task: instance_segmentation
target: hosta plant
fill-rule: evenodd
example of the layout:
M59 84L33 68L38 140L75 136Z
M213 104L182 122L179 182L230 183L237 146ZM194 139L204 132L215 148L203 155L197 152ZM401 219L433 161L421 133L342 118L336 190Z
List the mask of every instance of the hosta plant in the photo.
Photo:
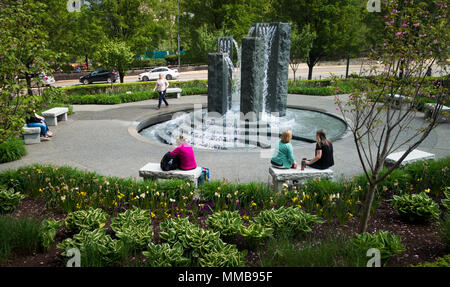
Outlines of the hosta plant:
M95 229L102 228L106 223L109 217L108 214L104 213L101 209L98 208L96 209L91 208L87 210L82 210L69 213L66 218L65 221L67 232L72 233L77 233L82 230L86 230L91 231Z
M442 204L446 210L448 214L450 211L450 187L446 187L446 190L444 192L445 198L441 200Z
M428 221L434 219L438 219L440 212L438 204L431 199L427 194L423 192L419 194L405 194L400 196L394 195L392 202L392 207L397 210L401 217L410 222L423 222Z
M137 249L141 249L147 246L148 243L150 243L153 236L153 229L151 225L151 216L148 211L138 208L134 208L136 209L126 211L122 213L118 214L118 216L112 219L111 226L117 237L123 240L132 245L133 248Z
M379 249L382 262L386 262L389 258L395 254L403 252L405 250L401 242L401 236L393 235L389 232L379 231L373 234L366 233L358 234L352 239L352 245L360 251L362 257L367 258L366 253L369 249L374 248Z
M258 223L254 224L252 221L248 227L243 225L239 226L239 231L240 235L247 239L247 243L248 242L250 246L254 247L258 246L264 242L264 240L273 235L273 229L268 227L264 227L264 226Z
M315 223L324 223L321 219L315 215L310 214L296 207L291 207L287 208L283 207L278 208L280 209L263 210L254 220L258 223L266 227L272 228L276 232L287 229L292 230L296 233L307 232L313 231L312 230L311 226Z
M50 218L50 219L42 221L40 228L41 243L45 250L49 250L52 245L53 245L56 234L63 223L62 220L56 220L52 218Z
M179 241L171 247L168 243L158 244L149 243L147 247L147 251L143 251L142 253L147 260L148 264L152 267L189 267L190 263L189 259L183 256L184 250Z
M228 237L236 235L239 231L239 227L242 225L242 221L241 217L237 211L224 211L220 212L216 212L207 218L206 223L209 227L215 231L219 231L222 236Z
M83 264L83 260L101 262L102 264L110 264L119 259L121 255L123 245L120 241L112 239L109 235L106 234L106 229L97 229L90 231L83 229L79 233L74 235L73 238L67 238L61 243L57 245L58 248L63 250L61 256L66 256L68 250L74 248L80 249L81 258Z
M246 250L242 251L238 250L235 245L229 244L219 241L210 251L199 259L199 265L202 267L245 267L245 257L247 253Z
M4 187L0 186L0 214L4 214L9 213L15 211L21 200L25 198L26 196L18 192L14 192L14 190L12 189L7 189Z

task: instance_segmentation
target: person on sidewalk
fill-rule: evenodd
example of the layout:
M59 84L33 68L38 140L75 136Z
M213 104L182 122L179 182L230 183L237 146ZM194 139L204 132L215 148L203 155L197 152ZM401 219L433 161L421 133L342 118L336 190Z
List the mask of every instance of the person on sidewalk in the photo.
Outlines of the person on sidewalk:
M41 131L41 140L46 141L50 140L50 137L54 136L53 135L53 133L49 130L46 120L45 122L45 118L39 115L33 109L33 111L29 113L25 120L28 127L40 127Z
M297 164L295 161L293 153L293 148L291 143L292 137L292 130L287 130L282 133L281 139L277 146L271 159L271 164L276 167L281 168L292 168L297 169Z
M170 152L170 156L177 157L179 161L179 168L182 170L191 170L196 168L197 166L192 146L187 143L185 138L184 135L181 135L177 138L176 143L177 147L172 151Z
M157 89L159 94L159 98L158 107L155 109L159 110L161 105L162 100L166 104L166 108L169 105L165 97L166 92L168 87L169 87L169 82L164 78L162 73L160 73L159 76L159 78L156 83L155 87L153 91L154 91Z

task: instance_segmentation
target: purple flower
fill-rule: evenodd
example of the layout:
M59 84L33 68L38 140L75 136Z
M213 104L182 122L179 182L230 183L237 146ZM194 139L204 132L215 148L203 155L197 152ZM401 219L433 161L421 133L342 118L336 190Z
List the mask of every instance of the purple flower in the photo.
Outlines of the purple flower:
M419 23L414 23L413 26L415 27L417 27L421 24Z
M402 32L398 32L394 35L397 37L402 35L403 33Z

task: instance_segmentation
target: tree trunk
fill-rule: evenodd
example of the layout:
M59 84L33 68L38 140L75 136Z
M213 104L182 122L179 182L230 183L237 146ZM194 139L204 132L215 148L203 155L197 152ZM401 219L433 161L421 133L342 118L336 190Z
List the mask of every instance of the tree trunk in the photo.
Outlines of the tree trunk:
M308 63L308 80L311 80L312 78L313 67L315 66L311 65Z
M294 78L294 85L296 82L296 70L293 70Z
M346 76L344 77L348 78L349 72L350 57L348 54L347 58L346 71Z
M359 233L363 233L367 231L367 228L368 220L370 216L370 211L372 206L376 188L377 185L375 184L370 183L368 193L367 193L363 209L363 214L360 220Z
M25 73L25 77L27 86L27 90L28 96L33 96L32 87L32 79L30 74L29 73Z
M87 71L89 69L88 58L88 54L85 54L85 59L86 67Z
M125 76L123 71L119 71L120 84L121 83L125 82L124 81L124 76Z

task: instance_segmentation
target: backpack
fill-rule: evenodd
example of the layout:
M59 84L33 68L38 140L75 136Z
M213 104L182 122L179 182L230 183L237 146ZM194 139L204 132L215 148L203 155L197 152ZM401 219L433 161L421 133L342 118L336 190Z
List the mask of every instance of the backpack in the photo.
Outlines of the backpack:
M161 169L164 171L174 170L179 168L179 162L178 158L170 155L170 152L167 152L163 157L160 164Z
M209 182L210 174L209 168L203 168L202 166L202 172L199 178L198 179L198 186L199 186L205 182Z

